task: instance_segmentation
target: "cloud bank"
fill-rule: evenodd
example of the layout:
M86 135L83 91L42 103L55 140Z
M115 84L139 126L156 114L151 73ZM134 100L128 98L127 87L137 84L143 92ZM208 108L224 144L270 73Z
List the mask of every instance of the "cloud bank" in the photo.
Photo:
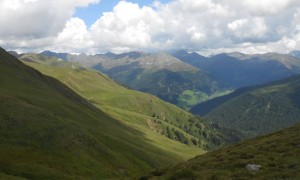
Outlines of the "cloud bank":
M59 52L90 53L96 53L108 51L119 52L134 50L157 50L184 49L206 53L212 53L238 51L249 53L261 53L273 51L280 52L286 52L296 49L300 49L300 1L296 0L183 0L175 0L165 4L156 1L151 5L141 7L137 4L126 1L121 1L114 7L112 11L99 14L99 18L91 27L87 27L82 19L73 16L76 7L83 7L93 3L102 3L98 0L1 0L0 5L0 46L21 51L40 51L48 49Z

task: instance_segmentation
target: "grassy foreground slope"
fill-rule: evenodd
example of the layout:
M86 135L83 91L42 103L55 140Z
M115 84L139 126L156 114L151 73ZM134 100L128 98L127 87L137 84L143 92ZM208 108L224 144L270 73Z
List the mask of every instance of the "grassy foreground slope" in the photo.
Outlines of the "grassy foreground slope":
M261 136L251 140L247 140L243 142L196 157L188 161L169 168L156 170L149 175L140 179L300 179L300 123L289 128L269 135ZM249 164L254 164L262 166L258 171L249 170L245 168Z
M30 179L89 179L131 177L161 165L181 161L202 152L199 148L192 148L149 131L144 132L121 123L104 113L67 87L55 79L44 75L30 67L25 65L2 49L0 49L0 169L0 178L16 178L20 177ZM152 138L148 138L150 133ZM153 138L158 140L153 142Z
M160 134L172 139L194 147L209 149L222 145L238 141L240 137L233 131L222 128L219 125L204 123L203 119L194 116L182 110L175 106L165 102L154 96L128 89L116 83L102 74L96 71L90 69L86 69L76 63L60 61L59 60L35 54L26 54L20 58L24 62L45 74L58 79L62 82L87 99L93 104L107 113L112 117L129 126L146 133L153 143L161 144L161 142L156 136ZM204 153L200 149L198 153Z

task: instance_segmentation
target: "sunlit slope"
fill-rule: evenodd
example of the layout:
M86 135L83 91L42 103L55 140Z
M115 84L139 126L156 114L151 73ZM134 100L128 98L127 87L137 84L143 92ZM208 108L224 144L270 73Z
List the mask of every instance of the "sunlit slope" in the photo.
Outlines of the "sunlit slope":
M92 70L83 68L71 62L65 62L61 61L53 63L50 58L48 64L45 64L40 55L32 54L26 54L21 59L27 64L48 75L56 78L68 86L87 99L96 106L120 121L120 122L125 123L131 127L134 127L144 132L149 131L149 138L151 138L151 134L160 134L172 139L192 146L209 149L225 144L231 143L239 140L238 135L231 131L220 127L209 124L205 124L201 118L195 117L187 112L175 106L165 102L154 96L128 89L116 83L99 72ZM159 141L158 139L152 138L153 142Z
M93 179L127 177L135 176L160 165L172 163L186 159L202 152L199 148L192 148L150 131L141 131L137 128L130 127L104 113L67 87L55 79L46 76L22 63L0 48L0 148L0 178L17 177L32 179ZM153 142L153 138L158 140Z

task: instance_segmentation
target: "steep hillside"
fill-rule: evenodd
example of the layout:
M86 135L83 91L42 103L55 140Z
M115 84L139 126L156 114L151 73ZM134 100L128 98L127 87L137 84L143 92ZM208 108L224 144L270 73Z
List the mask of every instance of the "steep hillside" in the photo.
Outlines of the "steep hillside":
M33 179L90 179L131 177L161 165L181 161L194 155L204 153L201 149L194 146L188 146L172 140L144 128L143 131L118 120L100 110L54 78L47 77L34 69L25 65L0 48L0 155L0 179L18 177ZM31 61L34 65L38 63Z
M142 179L300 179L300 124L294 126L278 132L249 140L208 153L194 158L184 163L181 163L175 166L157 170L148 175L141 178Z
M246 88L240 89L226 96L204 103L193 109L193 113L197 113L199 109L201 113L204 111L199 108L207 106L208 111L204 113L208 113L204 116L212 121L213 121L235 129L239 129L249 134L249 136L253 136L281 129L291 125L299 121L300 117L300 75L260 86Z
M56 78L87 99L93 104L104 111L122 122L124 122L131 127L135 127L142 131L149 131L150 134L156 132L174 140L180 141L182 143L206 149L214 148L226 144L238 141L240 138L237 132L222 128L217 124L206 123L203 119L194 116L180 109L173 105L164 102L155 96L131 90L119 85L104 75L96 71L89 69L85 69L81 67L74 67L73 63L58 61L58 63L53 63L51 58L49 58L49 64L44 64L44 57L33 54L27 54L21 58L25 63L48 75ZM153 142L160 141L153 138ZM60 62L60 66L56 65Z
M272 53L250 55L239 53L227 53L220 54L207 58L197 54L182 51L172 54L176 57L190 64L203 70L216 80L217 80L221 89L234 89L254 85L256 85L284 78L300 73L300 60L297 58L288 55Z

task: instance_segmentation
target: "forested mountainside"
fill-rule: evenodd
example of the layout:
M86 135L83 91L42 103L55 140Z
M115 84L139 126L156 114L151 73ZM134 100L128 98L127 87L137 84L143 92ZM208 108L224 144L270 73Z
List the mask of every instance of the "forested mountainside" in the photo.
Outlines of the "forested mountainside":
M194 107L191 111L196 114L200 114L205 115L206 118L213 122L217 122L228 127L241 130L249 135L247 136L254 136L270 132L284 128L298 122L300 118L300 76L299 75L258 86L239 89L228 95L214 99L198 105Z

